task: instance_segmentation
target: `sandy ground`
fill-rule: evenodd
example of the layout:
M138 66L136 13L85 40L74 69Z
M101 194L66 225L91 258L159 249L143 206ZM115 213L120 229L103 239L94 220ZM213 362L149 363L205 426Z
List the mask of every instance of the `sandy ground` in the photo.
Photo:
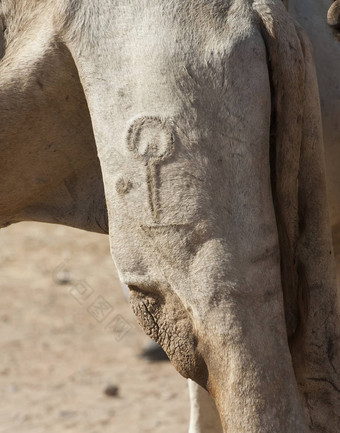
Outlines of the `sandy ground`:
M171 433L186 433L188 428L189 406L186 382L168 362L151 363L138 357L148 340L139 327L130 309L119 284L109 252L107 236L88 233L65 227L32 223L21 223L0 231L0 281L1 291L0 314L0 433L61 433L65 432L84 433ZM104 391L110 385L118 387L118 396L107 396Z

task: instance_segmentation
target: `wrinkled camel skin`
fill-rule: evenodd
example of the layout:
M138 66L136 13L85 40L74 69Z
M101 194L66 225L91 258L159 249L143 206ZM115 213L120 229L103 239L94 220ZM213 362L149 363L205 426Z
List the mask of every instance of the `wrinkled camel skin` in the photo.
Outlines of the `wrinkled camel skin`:
M337 383L339 361L336 294L326 208L322 144L317 91L309 45L301 31L296 29L280 1L182 1L132 1L123 4L105 0L31 2L3 0L3 24L14 33L17 24L11 15L31 8L29 27L32 31L22 44L20 31L15 36L18 41L4 40L4 60L11 49L29 71L31 56L43 62L57 43L67 48L73 57L87 99L104 180L112 253L123 282L130 286L133 309L147 333L159 341L180 373L207 388L216 402L224 430L232 433L334 431L339 427ZM330 341L333 349L331 359L324 349ZM79 217L77 207L65 217Z

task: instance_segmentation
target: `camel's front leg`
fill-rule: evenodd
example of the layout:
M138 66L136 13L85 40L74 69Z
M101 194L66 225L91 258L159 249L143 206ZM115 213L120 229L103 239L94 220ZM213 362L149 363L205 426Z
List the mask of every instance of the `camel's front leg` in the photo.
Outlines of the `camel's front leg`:
M207 391L193 381L188 378L188 382L190 401L190 418L189 433L223 433L219 415L214 402Z

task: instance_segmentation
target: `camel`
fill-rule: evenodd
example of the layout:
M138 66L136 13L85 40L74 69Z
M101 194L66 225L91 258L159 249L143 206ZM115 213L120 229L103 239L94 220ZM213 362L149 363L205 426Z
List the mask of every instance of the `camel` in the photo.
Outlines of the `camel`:
M12 48L2 54L0 85L0 112L1 124L0 139L2 151L0 177L1 186L0 197L0 228L19 221L38 221L64 224L96 232L107 233L107 214L102 177L86 102L74 63L67 49L57 44L45 53L43 61L39 58L29 67L21 63L22 59L16 55L15 39ZM30 57L29 45L23 55ZM0 35L6 35L6 29Z
M339 186L340 148L340 90L339 85L340 55L339 32L340 15L339 0L335 0L330 7L330 2L326 0L288 0L286 5L290 13L305 30L312 43L320 93L323 130L323 138L325 149L326 175L331 226L338 279L339 283L340 273L340 190ZM212 418L218 423L218 416L209 404L204 404ZM192 395L203 394L203 393L197 386ZM206 427L202 424L199 431L206 432ZM333 430L326 430L333 432L340 428L335 426ZM332 30L328 29L326 21ZM196 387L192 383L191 388ZM337 417L340 412L338 408Z
M329 9L327 15L327 21L330 26L336 30L340 30L340 2L337 0L335 0L331 7Z
M53 55L64 50L75 64L88 106L103 179L102 184L92 145L85 145L77 134L76 155L61 137L54 157L44 145L44 153L24 151L22 157L3 166L4 179L13 166L19 168L9 193L4 190L2 226L25 219L62 223L93 230L109 231L112 253L121 281L129 286L132 307L145 331L162 345L178 372L205 388L215 401L224 431L232 433L335 431L339 426L339 316L326 197L320 110L311 49L303 31L295 26L280 0L230 1L186 0L182 2L132 0L123 4L106 0L41 0L3 0L1 6L4 31L1 45L4 103L17 99L34 81L41 66ZM30 176L24 175L28 157L29 175L37 165L39 176L34 175L30 195L25 204L19 196ZM2 124L10 131L5 107ZM19 151L26 137L18 135ZM56 120L49 118L48 123L54 127ZM64 129L60 121L57 134ZM56 164L60 153L62 164Z

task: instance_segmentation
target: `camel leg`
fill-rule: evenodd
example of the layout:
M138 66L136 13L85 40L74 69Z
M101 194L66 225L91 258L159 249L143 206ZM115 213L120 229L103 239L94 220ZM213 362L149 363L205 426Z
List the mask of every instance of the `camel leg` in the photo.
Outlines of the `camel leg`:
M193 381L188 379L190 402L190 418L189 433L223 433L223 432L219 416L214 402L207 391Z

